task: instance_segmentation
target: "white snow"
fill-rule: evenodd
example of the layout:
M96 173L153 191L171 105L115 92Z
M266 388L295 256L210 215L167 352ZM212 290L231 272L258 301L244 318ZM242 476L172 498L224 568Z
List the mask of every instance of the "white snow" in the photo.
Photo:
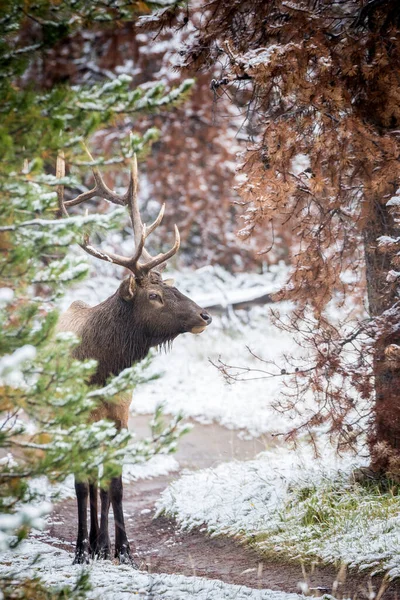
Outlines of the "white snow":
M44 502L37 506L27 505L23 505L19 506L16 512L12 514L4 514L0 515L0 551L8 550L10 546L10 536L15 535L15 532L24 527L33 527L38 529L42 529L45 523L44 518L43 517L49 514L52 508L51 504L47 502Z
M291 161L291 172L296 175L298 176L299 175L305 171L310 168L310 159L308 155L302 153L298 153Z
M390 199L386 204L386 206L392 207L395 206L400 206L400 195L394 195L394 196L390 198Z
M267 48L260 48L247 52L242 60L245 65L250 68L261 64L267 65L270 61L272 55L280 51L281 47L282 46L272 45Z
M316 483L340 470L348 470L363 461L347 455L342 458L338 457L329 445L322 449L323 460L315 458L311 445L301 445L294 451L287 447L278 447L263 453L251 461L224 463L216 467L194 472L187 471L176 481L172 482L162 494L157 504L157 514L164 512L172 514L183 528L189 529L204 525L209 533L234 535L242 533L247 536L273 529L280 520L280 511L287 498L292 486L301 482Z
M21 365L34 359L36 355L36 349L34 346L27 344L17 349L11 354L4 355L0 359L0 384L7 385L13 387L18 387L24 384L22 373L20 369Z
M390 246L394 244L398 244L400 242L400 238L396 238L389 236L381 236L377 238L379 248L380 247Z
M386 280L387 282L391 283L399 279L400 277L400 273L399 271L391 270L387 273Z
M187 577L179 575L153 574L136 570L129 566L116 565L109 561L94 561L87 568L94 589L87 596L88 600L127 600L131 599L150 600L288 600L299 600L304 597L293 593L289 594L277 591L251 589L247 587L226 584L221 581L197 577ZM0 576L10 575L10 564L14 571L25 577L37 575L49 586L59 587L67 585L73 586L83 568L77 565L72 566L73 555L65 551L41 542L29 540L25 542L13 552L9 552L0 556ZM36 556L38 561L32 564Z
M276 59L281 60L287 54L294 50L300 48L299 44L289 43L284 45L280 44L272 44L266 48L260 48L253 50L251 50L241 56L238 56L236 59L239 64L243 65L244 68L250 70L255 67L263 66L266 68L272 61L272 59Z
M3 287L4 288L0 288L0 308L1 308L8 304L12 301L14 296L14 292L11 288Z
M136 481L140 479L148 479L161 476L179 470L179 463L173 456L169 455L157 454L144 463L132 464L126 464L123 468L123 476L124 482Z
M148 372L163 373L157 385L152 382L140 386L135 390L131 407L132 413L145 414L154 412L156 405L162 402L165 413L174 415L180 413L204 423L216 422L230 429L244 430L245 435L258 436L265 432L273 432L287 428L287 419L273 410L270 405L279 395L281 382L278 377L268 379L260 378L245 382L228 385L210 360L217 364L219 357L229 364L259 368L264 366L246 351L246 344L257 354L269 359L279 361L281 354L292 348L292 339L272 326L268 319L268 309L264 307L256 307L251 310L251 315L242 315L252 320L247 325L239 320L232 311L230 321L225 317L225 327L220 319L216 318L208 329L199 336L186 334L175 341L171 351L167 354L158 354L153 360Z

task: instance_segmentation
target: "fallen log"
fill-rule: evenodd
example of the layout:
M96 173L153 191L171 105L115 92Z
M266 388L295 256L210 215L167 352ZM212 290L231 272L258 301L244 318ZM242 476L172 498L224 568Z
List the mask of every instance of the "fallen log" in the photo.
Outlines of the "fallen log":
M256 305L262 305L274 302L272 301L271 286L261 286L248 289L238 289L227 291L218 290L215 294L202 296L198 294L195 301L205 308L215 313L223 313L232 309L237 310L248 309Z

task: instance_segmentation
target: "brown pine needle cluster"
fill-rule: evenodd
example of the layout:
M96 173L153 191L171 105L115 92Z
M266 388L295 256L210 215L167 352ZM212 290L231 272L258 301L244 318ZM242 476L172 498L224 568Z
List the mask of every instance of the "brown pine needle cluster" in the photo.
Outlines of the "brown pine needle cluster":
M268 251L274 242L289 241L289 259L293 267L290 278L278 298L292 300L297 307L289 321L280 320L281 326L301 334L306 364L296 366L280 409L295 409L311 390L319 406L303 425L309 429L322 424L332 433L339 433L342 443L353 442L357 434L368 429L373 468L380 472L392 471L400 449L400 368L391 355L400 338L400 307L398 295L400 239L398 229L400 171L400 13L396 0L302 0L266 2L262 0L214 0L203 5L203 16L183 56L183 67L191 72L219 67L220 75L211 83L215 94L230 96L233 102L247 104L248 126L254 140L242 157L240 193L243 207L243 226L239 234L242 239L258 239L261 253Z

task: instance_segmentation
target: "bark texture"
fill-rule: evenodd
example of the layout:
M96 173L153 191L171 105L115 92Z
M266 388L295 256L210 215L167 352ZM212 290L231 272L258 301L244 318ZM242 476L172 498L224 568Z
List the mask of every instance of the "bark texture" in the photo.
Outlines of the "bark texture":
M395 478L400 477L400 362L388 358L386 349L393 344L397 345L400 341L399 326L398 290L396 285L387 281L387 275L391 267L391 255L379 250L377 240L383 236L396 237L400 232L389 210L378 199L372 204L371 219L365 230L365 254L368 303L370 316L377 319L377 323L373 361L373 371L375 391L375 400L370 437L371 467L376 473L386 473Z

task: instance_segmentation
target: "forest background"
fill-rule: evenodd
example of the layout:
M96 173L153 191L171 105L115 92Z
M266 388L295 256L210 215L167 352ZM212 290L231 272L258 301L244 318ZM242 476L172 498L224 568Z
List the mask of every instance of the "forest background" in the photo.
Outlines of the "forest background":
M49 307L65 286L88 271L76 257L66 254L70 244L78 240L82 228L120 226L122 214L79 215L67 223L48 223L57 213L55 159L60 149L66 152L69 169L64 184L80 191L89 183L88 164L80 143L88 138L97 162L105 166L109 187L124 185L121 163L135 152L142 158L141 198L150 218L164 200L168 199L163 242L175 220L180 224L183 251L178 266L219 264L232 271L265 270L282 260L292 271L278 299L293 300L297 307L289 317L274 314L278 326L300 335L305 352L300 360L288 356L284 372L260 357L261 367L286 377L286 392L278 407L289 412L312 390L317 409L287 435L307 431L311 437L322 427L341 447L357 445L367 432L373 472L396 480L399 472L398 325L398 180L399 16L394 2L345 2L267 3L255 0L250 2L196 4L139 2L122 8L111 3L67 3L61 7L50 2L5 4L2 10L1 84L2 106L2 252L8 264L2 268L4 353L8 358L3 364L5 426L2 445L9 449L25 426L16 423L19 408L34 416L54 395L54 374L60 380L68 365L60 360L55 373L43 367L47 362L46 346L57 316ZM26 450L42 450L44 456L24 455L33 468L21 474L10 461L4 463L5 510L12 513L20 499L31 500L24 481L44 471L56 480L64 474L60 464L70 467L72 442L61 462L54 436L58 425L71 426L68 416L72 405L81 407L82 428L90 405L82 387L89 365L76 367L81 379L70 373L74 386L56 424L53 411ZM87 465L91 465L99 447L88 432ZM24 514L17 523L22 539L33 519ZM175 421L170 427L166 445L182 432ZM131 442L109 433L119 451ZM241 377L222 363L219 367L228 379ZM120 386L132 384L140 375L134 371ZM61 355L73 341L60 339ZM115 455L104 457L112 472ZM33 393L25 391L39 373ZM41 364L32 365L39 349ZM146 17L154 7L160 12Z

